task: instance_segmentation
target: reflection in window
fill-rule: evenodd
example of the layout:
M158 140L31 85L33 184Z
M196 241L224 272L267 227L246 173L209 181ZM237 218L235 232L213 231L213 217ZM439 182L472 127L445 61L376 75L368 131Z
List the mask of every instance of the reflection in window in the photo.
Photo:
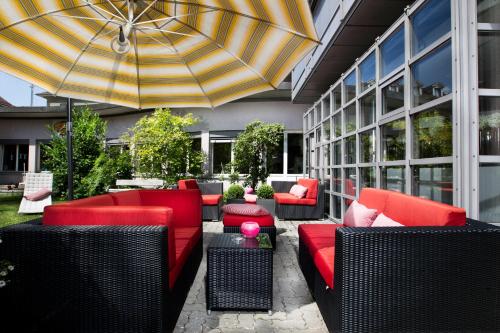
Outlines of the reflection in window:
M356 95L356 72L354 69L346 78L344 81L345 98L345 102L347 102L353 99Z
M334 218L339 219L341 219L341 213L342 215L341 208L341 198L337 196L333 196L333 214Z
M302 173L303 155L303 134L294 134L288 133L288 152L287 156L288 162L288 171L287 169L288 174L298 174Z
M412 18L413 31L412 50L414 55L424 49L438 39L450 31L451 27L451 17L450 0L429 0L426 4L416 11Z
M427 55L412 66L413 80L413 92L414 98L413 105L418 106L451 93L452 83L452 72L451 43L449 42Z
M397 30L381 44L380 48L381 60L381 77L385 77L385 76L393 71L404 63L405 48L404 41L404 25Z
M344 110L345 134L356 130L356 103L352 103L351 105Z
M320 143L322 139L322 135L321 131L322 132L320 127L319 126L316 130L316 143Z
M330 165L330 145L328 144L323 146L323 152L324 154L323 159L324 157L323 165L327 167L331 166Z
M213 142L213 173L216 174L224 173L225 174L229 174L231 171L228 165L231 161L231 142Z
M362 167L364 168L360 168L360 190L361 190L366 187L375 188L376 186L376 182L375 167Z
M480 164L479 171L479 220L486 222L500 223L500 188L498 185L498 179L500 179L500 164Z
M362 92L373 86L375 83L375 52L372 52L359 66L361 83L360 81L360 91Z
M271 161L268 165L270 172L271 173L278 174L282 174L284 173L283 169L284 165L283 166L284 141L284 137L285 136L281 135L278 147L276 151L272 154L268 154L267 159L267 161Z
M339 84L337 87L333 89L333 110L336 110L340 108L342 103L341 87Z
M324 217L327 218L330 216L330 195L325 195L324 198ZM325 184L325 189L329 190L329 181L326 181Z
M382 115L398 109L404 106L404 77L403 77L390 84L382 89Z
M18 145L12 144L7 144L3 146L3 160L2 171L16 171L16 146Z
M352 196L356 196L356 177L357 179L356 172L356 168L345 168L344 170L345 174L344 175L345 179L344 188L344 194ZM351 201L352 200L349 200L345 202L347 203L345 204L350 205Z
M341 141L339 140L333 144L334 149L333 160L334 165L340 165L341 163Z
M355 164L356 162L356 137L357 136L353 135L348 137L345 140L345 164Z
M329 116L330 114L330 100L329 95L328 93L322 101L322 115L323 119Z
M363 163L368 163L375 162L375 130L371 130L362 133L361 132L359 136L360 140L360 162Z
M372 124L375 120L376 101L375 96L375 92L373 92L363 97L360 101L360 127L368 126L368 125Z
M480 155L500 155L500 97L479 97L479 145Z
M342 134L342 121L341 116L342 118L341 112L339 112L333 117L334 125L334 131L335 137L340 137Z
M323 122L322 127L323 125L323 141L325 141L325 142L330 140L330 132L331 128L330 124L330 120L328 119L327 121Z
M413 158L428 158L448 156L452 156L452 106L450 102L426 111L420 112L413 117Z
M400 119L386 124L381 127L382 146L382 160L386 161L405 160L405 119Z
M500 1L496 0L477 0L477 19L479 23L496 23L500 22Z
M453 204L453 172L451 164L444 164L442 165L419 165L413 167L413 195L432 200L449 204Z
M336 192L341 193L342 183L341 173L341 169L340 168L336 168L334 169L333 170L333 190Z
M500 65L498 62L498 55L500 52L500 32L480 32L478 35L478 51L479 59L478 63L479 71L479 88L500 89Z
M398 192L405 193L405 166L388 166L381 168L381 188Z
M316 113L315 124L316 124L320 123L322 118L321 115L321 105L320 107L319 105L315 107L315 115Z
M28 145L19 145L18 148L18 166L17 171L21 171L26 172L28 169L28 155L29 149Z

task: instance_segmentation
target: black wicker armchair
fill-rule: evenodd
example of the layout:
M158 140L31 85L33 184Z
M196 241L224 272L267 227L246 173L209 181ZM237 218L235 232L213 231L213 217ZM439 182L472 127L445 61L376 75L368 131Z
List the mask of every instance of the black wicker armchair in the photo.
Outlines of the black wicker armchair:
M466 227L346 228L336 228L333 288L328 287L318 270L311 255L303 241L299 241L299 263L328 328L332 332L500 332L500 228L468 219Z
M324 185L319 183L317 198L315 206L287 204L281 204L275 201L275 214L280 219L287 220L318 219L322 219L324 216ZM271 185L276 193L288 193L293 185L298 183L294 181L272 181Z
M11 281L6 287L0 289L0 309L2 316L2 326L15 328L12 332L66 333L71 332L169 332L173 330L202 258L202 237L195 245L173 288L169 290L168 251L168 227L162 226L45 226L33 221L0 229L0 237L3 241L0 247L0 258L6 258L16 266L10 277Z
M207 197L208 196L219 195L222 197L218 200L216 205L211 205L203 204L203 220L208 220L208 221L212 220L219 221L222 207L223 184L222 182L214 183L203 183L199 182L198 186L203 196Z

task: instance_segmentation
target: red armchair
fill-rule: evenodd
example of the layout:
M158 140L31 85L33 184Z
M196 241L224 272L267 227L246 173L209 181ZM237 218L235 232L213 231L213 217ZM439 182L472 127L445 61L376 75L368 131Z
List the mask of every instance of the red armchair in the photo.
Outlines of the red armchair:
M183 180L178 180L178 188L182 190L183 189L196 189L200 190L202 195L203 215L203 220L208 221L214 220L219 222L220 217L223 199L223 183L199 183L194 179L187 179Z

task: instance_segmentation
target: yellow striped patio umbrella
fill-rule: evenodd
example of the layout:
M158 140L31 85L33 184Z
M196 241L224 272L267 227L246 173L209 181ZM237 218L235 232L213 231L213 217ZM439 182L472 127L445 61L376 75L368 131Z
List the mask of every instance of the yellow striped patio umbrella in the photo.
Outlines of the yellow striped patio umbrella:
M139 108L167 107L214 107L245 96L276 88L295 66L318 42L307 0L43 0L0 0L0 70L35 84L56 95Z

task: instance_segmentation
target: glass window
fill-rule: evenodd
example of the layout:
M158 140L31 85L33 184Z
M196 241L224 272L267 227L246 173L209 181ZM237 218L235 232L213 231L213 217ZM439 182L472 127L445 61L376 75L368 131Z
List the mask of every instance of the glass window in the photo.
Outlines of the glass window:
M498 179L500 179L500 164L480 164L479 175L479 218L481 221L499 223L500 221L500 188L498 185Z
M453 204L453 172L451 164L444 164L442 165L419 165L413 167L413 195L432 200L449 204Z
M322 115L323 119L329 116L330 114L330 98L328 93L322 101Z
M328 144L323 146L323 155L324 153L323 159L324 157L323 165L327 167L330 166L330 145Z
M450 102L419 113L413 116L413 158L429 158L447 156L452 156L452 106Z
M19 145L18 152L18 166L17 171L21 171L26 172L28 169L28 155L29 149L28 145Z
M283 167L284 167L283 163L284 147L284 136L282 135L279 142L279 145L276 151L272 154L268 154L267 159L267 160L271 162L268 164L269 166L270 173L277 174L283 174L284 172Z
M316 143L320 143L322 138L321 127L318 127L316 130Z
M414 55L424 49L438 39L450 31L451 27L451 17L450 0L429 0L426 4L416 11L411 20L412 21L413 31L412 49Z
M201 146L201 138L192 138L192 142L191 147L193 151L201 152L202 151Z
M359 134L360 142L360 163L370 163L375 162L375 130L371 130Z
M360 91L362 92L375 85L375 52L372 52L359 66L361 83L360 81Z
M375 92L373 92L363 97L360 101L360 127L368 126L368 125L372 124L375 120L376 101L375 96Z
M479 97L479 145L480 155L500 155L500 97Z
M356 168L347 168L343 170L345 173L344 194L352 196L356 196L356 177L357 179L356 172ZM351 201L349 200L346 204L350 205Z
M351 105L344 110L345 133L348 133L356 130L356 103L352 103Z
M331 130L330 121L329 119L324 122L323 123L323 141L325 141L325 142L330 140L330 132Z
M353 135L348 137L345 140L345 164L355 164L356 162L356 137L357 136Z
M404 63L405 48L404 39L404 25L397 30L382 43L380 47L381 63L381 77L385 77L385 76L393 71Z
M382 89L382 115L398 109L404 106L404 77L399 79L388 85Z
M414 98L413 105L418 106L451 93L452 85L452 68L451 43L447 42L446 44L435 50L416 63L412 66L413 82L413 92Z
M2 171L16 171L16 153L17 145L13 144L7 144L3 146L3 162Z
M388 166L381 168L381 188L398 192L405 193L405 166Z
M400 119L386 124L381 127L382 146L382 160L384 161L405 160L405 119Z
M340 168L336 168L334 169L333 170L333 190L336 192L341 193L342 178L341 177L341 170Z
M337 141L333 144L334 153L333 156L334 160L333 161L334 165L341 165L341 140Z
M360 190L361 190L366 187L376 188L376 182L375 167L362 167L364 168L360 168Z
M324 198L324 214L325 218L328 218L330 215L330 195L325 195ZM328 180L326 183L325 181L325 188L330 185Z
M342 134L342 117L341 112L339 112L333 117L334 125L334 131L335 137L340 137Z
M339 219L341 219L341 213L342 215L341 208L341 197L335 196L333 196L333 214L334 218Z
M231 171L227 169L227 165L231 162L231 142L213 142L213 173L218 174L222 173L229 174Z
M356 94L356 72L354 69L346 78L344 81L345 98L345 102L347 102L355 98Z
M500 64L498 61L498 54L500 54L500 32L496 31L497 32L479 32L478 37L478 51L479 59L478 63L479 73L479 88L500 89Z
M303 134L288 134L288 152L287 156L288 162L288 170L287 170L289 174L299 174L303 172L302 166L303 162Z
M341 92L341 86L339 85L333 89L333 110L336 110L340 108L342 103Z
M500 1L496 0L477 0L477 18L478 22L483 23L500 23Z

